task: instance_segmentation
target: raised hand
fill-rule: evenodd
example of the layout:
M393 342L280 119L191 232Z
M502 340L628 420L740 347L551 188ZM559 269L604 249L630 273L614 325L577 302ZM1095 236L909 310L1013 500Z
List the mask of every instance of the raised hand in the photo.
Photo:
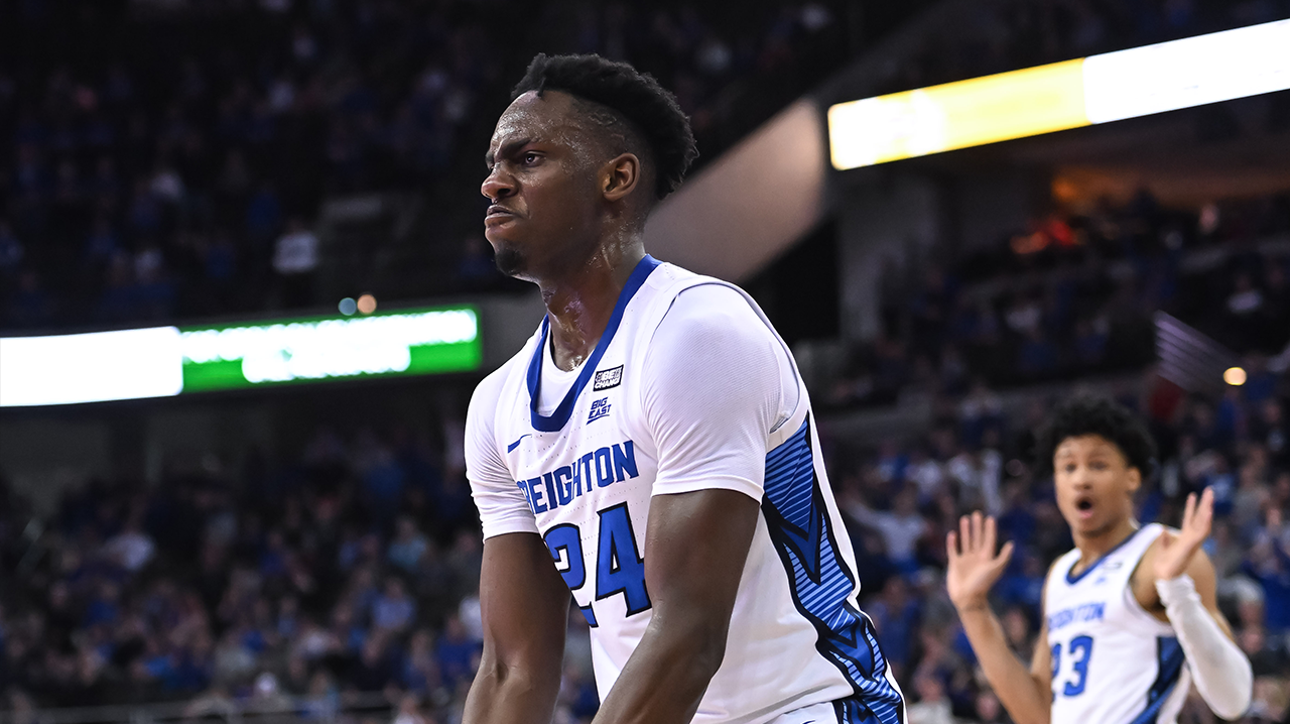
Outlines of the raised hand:
M1212 488L1206 488L1198 500L1195 493L1189 494L1185 506L1183 520L1177 535L1167 531L1162 532L1159 539L1160 543L1154 559L1153 572L1157 580L1169 580L1182 575L1186 570L1192 558L1210 533L1213 516L1213 495Z
M1013 545L1011 541L1004 544L996 555L995 550L997 535L995 519L978 511L960 518L959 532L950 531L947 536L947 549L948 565L946 579L947 591L952 602L961 611L986 607L989 590L1002 574L1013 554Z

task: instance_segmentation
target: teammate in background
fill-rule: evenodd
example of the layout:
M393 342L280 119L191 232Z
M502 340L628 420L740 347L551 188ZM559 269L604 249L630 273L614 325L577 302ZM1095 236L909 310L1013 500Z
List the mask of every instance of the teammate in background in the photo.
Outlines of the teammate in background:
M485 232L503 272L538 284L547 308L546 319L517 355L478 385L469 408L466 435L468 474L485 535L480 595L485 632L484 653L465 708L467 724L549 723L558 694L570 592L590 625L596 682L603 701L595 722L689 722L843 722L904 723L903 701L876 641L872 624L857 606L854 556L827 482L806 394L789 351L749 296L734 286L656 261L644 253L643 232L651 208L677 186L696 152L688 121L671 94L627 65L592 56L535 57L497 125L487 153Z
M1009 650L999 622L988 606L987 593L1008 563L1014 546L1008 541L996 555L996 521L977 512L961 519L959 533L949 532L947 587L984 674L1016 723L1053 722L1063 724L1173 723L1193 680L1207 705L1223 719L1236 719L1246 711L1252 697L1252 668L1233 640L1228 624L1216 605L1214 566L1200 547L1211 529L1213 492L1187 498L1181 530L1171 531L1156 523L1140 526L1133 518L1133 499L1153 461L1155 446L1145 427L1125 408L1104 399L1080 397L1059 406L1041 432L1036 454L1042 464L1052 464L1058 507L1071 528L1076 547L1053 562L1045 584L1041 632L1029 671Z

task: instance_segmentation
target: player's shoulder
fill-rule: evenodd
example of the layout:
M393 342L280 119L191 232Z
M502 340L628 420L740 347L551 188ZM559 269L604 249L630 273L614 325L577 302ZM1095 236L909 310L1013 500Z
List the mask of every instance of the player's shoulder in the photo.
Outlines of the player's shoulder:
M656 303L660 305L659 326L681 334L715 334L721 336L766 335L769 329L760 310L750 296L734 284L712 277L696 274L669 264L662 267L665 272L660 280L662 289Z
M690 300L701 298L716 302L720 306L734 305L740 302L746 306L748 297L744 291L733 283L714 277L697 273L671 263L664 262L659 264L654 273L646 281L654 290L655 302L673 307L681 297Z
M1139 544L1135 547L1139 549L1138 559L1136 565L1137 569L1149 568L1162 545L1162 533L1168 533L1175 536L1179 533L1178 529L1158 523L1149 523L1142 526L1135 534L1135 538L1140 538Z
M723 282L714 281L685 287L677 292L660 311L656 322L643 331L649 335L648 350L644 362L647 366L678 355L684 361L696 356L702 357L705 350L722 350L724 357L737 359L742 355L761 355L770 353L779 347L776 336L769 324L741 291Z
M523 351L508 359L509 360L487 375L477 384L472 395L472 400L481 399L496 399L515 370L523 365L522 359Z
M1154 586L1154 578L1150 572L1153 569L1156 557L1164 550L1164 533L1175 538L1181 534L1180 529L1153 522L1150 530L1143 529L1149 541L1144 540L1145 545L1135 570L1135 577L1141 576ZM1214 565L1204 547L1196 549L1185 572L1195 578L1202 576L1207 578L1213 575Z
M495 370L485 376L476 386L472 393L468 415L468 422L477 421L486 410L495 410L503 395L508 382L517 374L523 375L537 334L509 359Z

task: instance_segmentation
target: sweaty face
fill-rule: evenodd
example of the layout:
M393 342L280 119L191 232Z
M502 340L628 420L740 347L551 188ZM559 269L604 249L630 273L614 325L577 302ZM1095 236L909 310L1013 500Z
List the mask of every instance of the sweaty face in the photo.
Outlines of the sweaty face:
M1116 445L1098 434L1065 438L1057 448L1053 457L1055 490L1059 509L1074 533L1092 536L1111 530L1133 514L1132 497L1140 485L1140 471L1132 467Z
M485 218L485 236L496 252L496 262L502 273L530 280L557 273L562 265L578 264L594 249L598 214L597 177L594 149L578 121L571 95L549 90L539 97L535 92L525 93L515 100L499 119L485 160L490 170L480 189L490 202Z

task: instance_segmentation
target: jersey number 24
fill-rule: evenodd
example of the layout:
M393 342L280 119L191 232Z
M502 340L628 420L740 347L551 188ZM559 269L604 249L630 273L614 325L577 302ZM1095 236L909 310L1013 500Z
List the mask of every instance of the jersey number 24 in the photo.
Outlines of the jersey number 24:
M594 600L599 601L619 594L623 595L628 616L648 610L652 605L646 590L643 559L639 551L626 502L598 511L599 523L596 563ZM558 566L563 563L561 574L570 590L576 592L586 584L587 571L583 552L581 531L575 524L560 524L547 531L544 540ZM597 626L597 621L592 606L580 607L590 626Z

